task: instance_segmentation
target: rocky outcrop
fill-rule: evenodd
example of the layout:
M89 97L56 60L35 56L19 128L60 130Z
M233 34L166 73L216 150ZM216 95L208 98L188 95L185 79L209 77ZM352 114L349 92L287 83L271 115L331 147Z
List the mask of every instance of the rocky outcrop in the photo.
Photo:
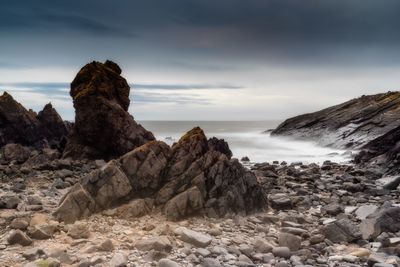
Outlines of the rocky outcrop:
M319 142L322 145L330 146L340 148L360 148L375 139L400 126L400 92L389 92L387 93L364 96L349 101L317 112L302 115L288 119L276 128L271 134L276 135L293 137L299 139L311 140Z
M6 92L0 97L0 147L12 143L20 144L26 146L31 146L37 148L41 148L49 146L53 147L57 147L64 136L65 137L68 133L67 127L51 104L47 104L44 109L37 114L31 110L25 109L21 104L14 100L12 96Z
M370 165L379 166L383 168L383 172L389 174L395 174L400 172L400 166L399 162L400 158L400 126L395 128L383 135L375 139L363 146L360 152L355 158L355 162L362 165Z
M245 213L263 209L266 203L266 196L255 175L240 164L237 159L231 159L231 151L223 140L207 139L202 130L197 127L190 131L171 147L160 141L153 141L137 148L118 159L111 161L102 168L94 171L85 177L78 183L63 197L55 214L62 221L71 222L97 212L128 202L129 200L149 198L154 200L154 205L161 210L170 220L177 220L194 214L205 214L209 216L222 216L228 213ZM148 210L148 205L138 205L145 202L135 202L135 205L144 206L141 210ZM153 201L146 200L146 204Z
M118 65L110 61L106 61L104 64L99 62L93 62L86 65L80 70L71 84L70 94L73 99L75 111L75 123L67 144L64 157L99 159L108 159L116 158L154 139L153 134L144 129L141 125L137 124L134 119L128 112L130 101L129 96L130 88L127 82L121 75L121 70Z

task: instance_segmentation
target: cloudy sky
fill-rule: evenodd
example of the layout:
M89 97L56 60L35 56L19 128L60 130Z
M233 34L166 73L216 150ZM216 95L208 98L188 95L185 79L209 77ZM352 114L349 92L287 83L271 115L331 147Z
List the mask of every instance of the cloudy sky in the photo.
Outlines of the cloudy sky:
M361 95L400 89L400 0L254 0L114 0L37 0L33 1L13 0L2 0L0 11L0 91L7 90L26 106L38 110L46 103L51 101L65 119L73 119L74 113L69 95L69 84L79 69L88 61L112 59L122 67L123 73L131 85L131 111L138 120L258 120L281 119L301 113L313 111Z

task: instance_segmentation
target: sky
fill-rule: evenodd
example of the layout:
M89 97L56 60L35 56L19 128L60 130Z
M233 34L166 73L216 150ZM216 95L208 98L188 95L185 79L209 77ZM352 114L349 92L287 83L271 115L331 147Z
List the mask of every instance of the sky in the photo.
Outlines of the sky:
M124 76L131 85L131 100L130 112L139 120L281 120L291 116L314 111L363 95L398 90L400 86L400 1L394 0L170 0L113 0L38 0L32 1L2 0L0 10L0 92L6 90L26 107L38 111L48 102L52 103L65 120L73 120L74 112L69 94L69 84L82 66L91 61L113 60L121 66Z

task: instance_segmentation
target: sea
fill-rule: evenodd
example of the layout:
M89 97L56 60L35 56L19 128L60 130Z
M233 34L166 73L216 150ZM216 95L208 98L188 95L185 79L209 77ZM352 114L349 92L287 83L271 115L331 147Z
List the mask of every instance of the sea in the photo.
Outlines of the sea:
M281 162L285 161L289 163L314 163L321 164L327 160L339 163L349 163L351 159L351 151L337 149L320 146L313 142L296 140L285 137L270 136L270 130L276 128L281 121L270 120L268 121L139 121L147 130L152 131L156 138L165 142L170 145L178 141L180 137L188 131L197 126L201 127L206 134L207 138L216 137L227 141L234 157L240 159L243 157L248 157L251 163L257 163L277 161Z

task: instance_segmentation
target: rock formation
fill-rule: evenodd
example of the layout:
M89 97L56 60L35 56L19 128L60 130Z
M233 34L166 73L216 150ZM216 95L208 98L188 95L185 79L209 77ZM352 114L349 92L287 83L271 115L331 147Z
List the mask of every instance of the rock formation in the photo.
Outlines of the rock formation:
M48 146L57 147L62 138L68 134L67 127L51 104L47 104L42 111L37 114L31 110L26 110L21 104L14 100L12 96L6 92L0 97L0 147L11 143L15 143L27 146L31 146L37 148L42 148Z
M272 131L272 135L288 136L300 139L313 140L317 140L322 145L330 146L340 148L358 148L400 126L400 92L389 92L387 93L364 96L349 101L317 112L302 115L288 119Z
M197 127L190 131L171 147L160 141L153 141L141 146L126 154L117 160L113 160L100 169L94 171L85 177L70 190L63 198L55 214L62 221L71 222L97 212L114 207L133 199L148 199L145 201L134 201L132 205L136 205L141 210L149 209L142 203L153 203L157 208L161 208L164 214L171 220L177 220L195 214L206 214L210 216L222 216L230 212L245 213L263 209L266 203L266 196L255 175L244 167L235 159L231 159L231 152L227 144L222 140L211 139L207 140L202 130ZM125 210L130 210L126 206Z
M128 113L128 108L130 103L129 96L130 88L127 82L121 75L121 70L118 65L110 61L106 61L104 64L99 62L93 62L86 65L81 69L71 84L70 94L73 99L75 111L75 123L67 144L64 157L102 159L107 160L118 157L150 141L154 140L154 135L135 122L134 118Z
M399 162L400 158L400 126L395 128L383 135L375 139L363 146L361 151L355 158L355 162L359 164L368 165L373 165L382 167L384 172L388 174L400 173L400 166Z

